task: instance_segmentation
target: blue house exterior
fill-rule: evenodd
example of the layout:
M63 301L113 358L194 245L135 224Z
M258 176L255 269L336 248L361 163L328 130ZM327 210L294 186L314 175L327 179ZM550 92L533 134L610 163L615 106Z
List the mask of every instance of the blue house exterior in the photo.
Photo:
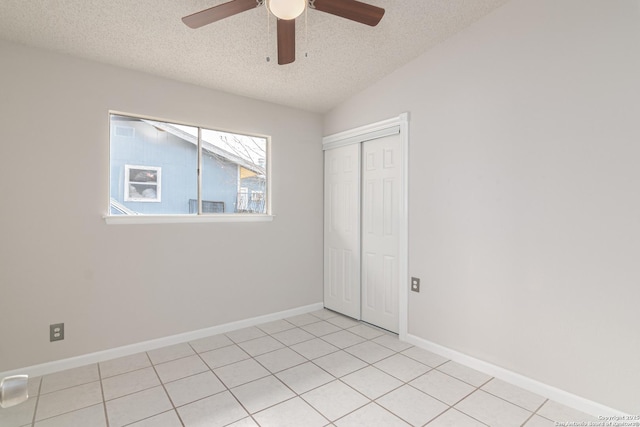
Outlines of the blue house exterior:
M197 129L148 120L112 115L111 124L111 173L110 178L111 214L197 214L198 184L197 163ZM203 141L202 160L202 213L213 213L264 212L264 200L266 187L264 166L254 164L251 160L223 150L208 141ZM263 200L261 206L249 203L256 199Z

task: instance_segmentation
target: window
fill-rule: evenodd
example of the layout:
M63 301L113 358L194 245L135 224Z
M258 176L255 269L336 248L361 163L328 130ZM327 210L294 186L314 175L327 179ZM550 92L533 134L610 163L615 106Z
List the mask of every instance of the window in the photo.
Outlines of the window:
M137 166L125 165L124 194L124 201L157 202L161 202L161 188L160 184L161 172L161 167Z
M142 217L151 215L222 216L246 216L268 213L268 138L238 134L119 114L110 114L110 205L108 217Z

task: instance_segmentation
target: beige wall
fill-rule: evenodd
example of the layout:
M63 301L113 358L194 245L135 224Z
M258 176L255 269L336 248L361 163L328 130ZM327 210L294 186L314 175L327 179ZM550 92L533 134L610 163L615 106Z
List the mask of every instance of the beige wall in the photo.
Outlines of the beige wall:
M636 0L514 0L333 110L325 118L325 135L410 112L410 275L422 278L421 294L409 293L409 333L586 398L629 413L640 413L640 323L638 318L640 295L640 49L640 6Z
M20 46L0 41L0 204L0 372L194 330L307 305L322 302L322 121L320 116L121 69ZM110 109L225 129L272 136L273 223L243 223L140 225L106 225L102 217L109 199L109 173L108 113ZM64 321L67 335L63 342L48 343L48 325Z

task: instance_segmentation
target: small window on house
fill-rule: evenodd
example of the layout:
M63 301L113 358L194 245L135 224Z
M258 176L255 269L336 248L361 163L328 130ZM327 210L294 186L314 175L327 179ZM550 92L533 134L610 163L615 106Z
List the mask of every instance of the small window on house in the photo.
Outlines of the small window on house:
M125 137L131 138L135 137L135 132L134 128L127 126L115 126L113 130L113 131L116 136L123 137L127 138Z
M153 202L161 202L161 187L160 183L161 171L160 167L125 165L124 196L124 201Z
M179 215L268 214L268 138L220 131L167 122L111 113L110 154L110 216L149 215Z

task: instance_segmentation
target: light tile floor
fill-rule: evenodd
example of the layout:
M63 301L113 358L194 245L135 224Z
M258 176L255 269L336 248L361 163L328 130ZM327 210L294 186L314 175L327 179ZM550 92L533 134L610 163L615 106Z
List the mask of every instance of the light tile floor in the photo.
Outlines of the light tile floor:
M30 380L30 399L25 403L9 409L0 409L0 427L198 427L233 426L237 427L410 426L445 427L502 426L551 427L558 421L594 421L595 418L398 340L396 336L325 309L228 333L57 373Z

